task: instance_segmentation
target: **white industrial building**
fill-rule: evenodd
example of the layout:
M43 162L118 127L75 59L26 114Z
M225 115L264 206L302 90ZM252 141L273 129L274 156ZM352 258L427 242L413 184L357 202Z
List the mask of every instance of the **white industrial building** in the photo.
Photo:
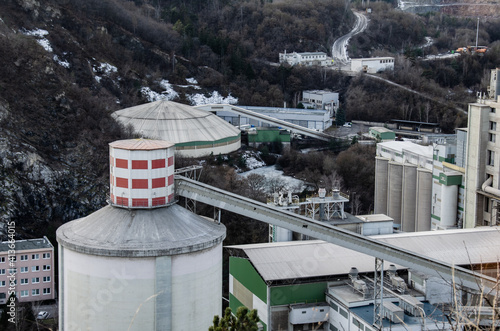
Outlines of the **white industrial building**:
M237 106L239 107L259 114L268 116L272 118L281 120L307 128L320 131L323 131L332 126L332 120L329 111L318 109L304 109L288 108L268 107L246 106ZM274 126L274 125L260 120L247 117L243 115L238 115L233 112L224 110L216 110L217 116L230 123L236 126L248 125L252 125L256 127L263 127Z
M351 59L351 71L358 72L375 73L388 70L394 70L394 57L375 57L373 58L363 58Z
M229 294L230 306L233 310L242 305L250 309L257 309L264 330L327 330L364 331L379 330L374 324L374 295L373 278L375 266L374 257L323 241L303 241L227 246L230 256ZM465 289L454 292L452 285L440 277L426 275L419 271L385 261L383 308L382 330L437 330L456 329L460 321L450 311L477 310L474 294ZM447 262L457 266L471 267L490 275L497 275L497 262L500 257L500 234L498 226L475 229L419 232L376 236L372 238L394 246L403 248L412 254ZM353 271L352 267L357 268L357 276Z
M126 127L131 126L136 134L146 138L163 140L175 143L177 155L189 157L198 157L210 155L227 154L239 149L241 145L241 135L238 129L222 120L210 112L187 105L165 100L161 100L116 111L111 115Z
M324 109L330 111L331 116L334 116L336 110L339 106L339 93L335 92L319 90L310 90L308 91L303 91L302 94L302 101L301 101L305 108L312 107L315 109Z
M286 51L283 53L279 53L279 63L287 63L293 66L296 65L312 66L313 65L322 66L326 66L331 62L328 61L326 53L322 52L311 52L295 53L297 52L290 53L286 53Z
M214 315L221 315L222 283L222 242L226 234L224 225L207 220L177 205L173 197L173 166L174 144L163 141L138 139L116 141L110 144L110 204L87 216L62 225L56 232L59 245L59 330L187 330L207 330L212 323Z

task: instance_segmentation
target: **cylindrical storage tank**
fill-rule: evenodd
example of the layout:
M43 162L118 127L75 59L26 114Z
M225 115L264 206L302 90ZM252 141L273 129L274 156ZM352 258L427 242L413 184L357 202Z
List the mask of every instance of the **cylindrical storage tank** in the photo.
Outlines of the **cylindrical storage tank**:
M375 174L375 181L374 204L374 214L387 214L387 201L388 179L388 164L389 160L386 158L376 157Z
M445 228L452 227L456 225L457 216L458 198L458 185L449 185L451 186L442 185L441 190L441 206L440 225Z
M410 164L405 164L403 167L403 186L402 207L401 226L401 230L405 232L415 232L415 210L416 206L417 166Z
M432 172L426 169L418 168L417 171L417 189L416 212L416 218L415 231L429 231L431 228L431 210L432 188Z
M388 188L387 215L393 219L395 224L401 224L401 216L402 188L402 184L403 168L402 164L390 161L388 167Z
M187 330L207 330L212 323L214 315L221 315L222 283L222 242L225 237L224 225L207 220L175 204L154 208L124 208L115 204L111 204L83 218L72 221L59 227L56 233L59 251L59 330L138 330L142 331ZM141 159L137 158L135 153L130 153L124 162L130 166L134 160L166 160L168 165L169 151L157 151L163 158L140 155ZM152 179L158 176L157 168L148 166L152 163L147 162L148 167L140 173L141 179ZM123 146L131 141L123 141L110 144L115 164L123 155L116 153L116 146ZM129 183L137 178L133 167L127 167ZM127 197L133 199L137 197L132 186ZM163 142L149 141L145 144L160 146ZM165 143L163 148L170 149L171 144Z
M151 208L163 206L173 202L174 192L174 157L175 149L174 144L159 140L137 139L117 141L110 143L110 193L111 203L116 206L120 206L128 208Z

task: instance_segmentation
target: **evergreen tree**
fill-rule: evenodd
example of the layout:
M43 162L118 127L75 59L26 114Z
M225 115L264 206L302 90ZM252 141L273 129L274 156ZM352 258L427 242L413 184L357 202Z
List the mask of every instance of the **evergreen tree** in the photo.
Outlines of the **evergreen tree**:
M343 107L339 107L339 108L336 113L336 118L335 118L337 127L338 126L342 126L346 122L345 117L345 111Z
M258 326L259 318L256 309L250 310L243 306L242 306L237 309L236 316L233 315L230 307L226 308L223 318L220 318L218 315L214 316L213 326L209 326L209 331L258 331Z

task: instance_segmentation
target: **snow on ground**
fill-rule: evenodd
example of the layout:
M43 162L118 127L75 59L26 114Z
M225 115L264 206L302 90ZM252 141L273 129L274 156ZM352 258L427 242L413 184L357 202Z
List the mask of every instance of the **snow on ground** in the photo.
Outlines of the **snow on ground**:
M277 170L274 166L266 166L258 168L239 174L241 176L246 177L251 174L256 174L264 176L266 179L266 183L264 186L264 190L268 193L274 193L273 190L278 187L286 191L291 190L294 192L299 192L303 191L306 186L304 182L289 176L285 176L281 170Z
M60 65L66 68L69 68L70 67L70 63L69 62L65 60L61 60L57 55L54 55L53 58L54 61Z
M25 30L24 29L23 34L30 36L34 36L39 44L48 52L52 52L53 50L48 40L44 37L50 33L46 30L40 29L35 29L33 30Z
M143 87L141 88L141 92L146 98L149 102L152 102L160 100L173 100L179 97L178 93L174 90L172 86L169 82L168 80L163 80L159 83L161 87L165 89L166 90L160 93L153 91L148 87Z
M186 81L191 84L196 85L198 84L197 80L193 77L191 78L186 78Z
M245 159L247 168L251 170L261 167L265 166L265 162L264 162L256 157L255 152L248 152L248 151L243 154L242 153L242 158L244 158Z
M229 94L225 99L218 91L213 91L211 95L207 96L200 94L188 95L187 97L191 104L191 105L195 106L207 104L236 104L239 100Z

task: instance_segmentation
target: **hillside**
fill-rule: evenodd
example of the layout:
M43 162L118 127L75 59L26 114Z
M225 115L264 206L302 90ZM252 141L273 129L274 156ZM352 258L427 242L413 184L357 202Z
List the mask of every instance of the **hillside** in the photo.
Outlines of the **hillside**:
M189 104L214 96L233 100L245 105L275 106L294 105L303 89L329 89L341 92L348 119L381 112L372 105L388 108L387 117L399 112L405 97L383 99L396 105L390 107L384 102L374 102L384 91L384 86L352 79L336 71L274 65L280 51L328 51L334 40L349 31L354 19L350 5L341 0L281 1L199 0L195 1L49 0L9 0L0 2L0 208L1 224L9 220L15 221L19 238L53 233L59 224L85 215L105 205L108 183L108 142L131 136L130 130L119 126L110 116L113 111L162 97ZM460 36L470 35L469 21L428 16L414 16L393 10L387 3L377 3L367 33L356 36L351 45L350 55L400 54L408 64L409 75L395 73L391 78L407 84L418 83L417 89L425 89L432 78L437 97L446 98L449 87L463 92L466 88L480 89L483 70L500 63L493 53L481 59L460 60L454 65L424 65L415 60L425 36L431 34L440 48L449 40L444 37L454 32L457 37L449 45L462 40ZM498 38L497 21L481 29L483 41L492 44ZM457 75L452 84L443 79L453 72ZM412 105L425 109L426 104L417 100ZM456 106L452 105L438 112L446 112ZM435 115L433 119L441 120L443 115Z

